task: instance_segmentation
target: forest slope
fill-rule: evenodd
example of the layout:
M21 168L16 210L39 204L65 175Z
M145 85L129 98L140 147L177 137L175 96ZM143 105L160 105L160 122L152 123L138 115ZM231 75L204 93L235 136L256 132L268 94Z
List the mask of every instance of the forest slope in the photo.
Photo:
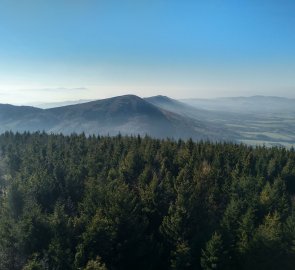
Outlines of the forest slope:
M184 142L135 137L86 137L82 135L48 135L44 133L22 134L6 133L0 136L1 157L0 230L0 269L89 269L214 269L294 269L295 257L295 218L294 205L295 183L295 151L280 148L250 147L225 143L221 144Z

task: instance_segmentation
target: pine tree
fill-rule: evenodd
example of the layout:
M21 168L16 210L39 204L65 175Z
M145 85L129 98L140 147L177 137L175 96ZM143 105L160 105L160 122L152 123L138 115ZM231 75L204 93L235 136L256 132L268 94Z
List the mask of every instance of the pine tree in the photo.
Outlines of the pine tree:
M226 265L227 255L225 249L224 251L223 242L220 234L216 232L214 232L211 238L206 244L205 248L202 250L201 263L202 269L206 270L221 269L225 269Z

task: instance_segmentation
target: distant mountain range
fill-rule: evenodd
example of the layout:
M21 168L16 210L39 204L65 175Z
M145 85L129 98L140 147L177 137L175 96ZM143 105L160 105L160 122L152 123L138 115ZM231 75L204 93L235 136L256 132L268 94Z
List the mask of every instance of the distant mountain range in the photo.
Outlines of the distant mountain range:
M170 137L176 139L182 138L185 139L192 138L195 140L230 140L233 136L229 133L225 134L221 134L221 130L214 126L199 119L194 119L178 113L176 111L163 109L160 105L163 101L164 97L156 97L144 99L134 95L125 95L106 99L48 109L44 109L27 106L0 105L0 133L8 130L21 132L28 131L45 131L51 133L61 133L66 134L83 132L87 134L114 135L120 133L124 135L149 135L153 137L162 138ZM176 104L184 107L190 107L183 103L167 98L167 103Z
M259 144L293 146L295 142L295 111L294 100L285 98L256 96L252 97L225 98L205 100L199 99L176 100L165 96L158 96L143 98L133 95L125 95L111 98L93 101L76 101L53 104L45 104L43 109L30 106L16 106L5 104L0 104L0 132L9 131L44 131L50 133L60 133L67 134L84 132L85 134L116 135L120 133L124 135L147 135L158 138L191 139L197 140L229 141Z
M255 113L278 113L295 112L295 99L271 96L253 96L249 97L229 97L225 98L205 99L183 99L182 101L187 104L208 110L222 111L231 112L239 112L244 113L248 112Z

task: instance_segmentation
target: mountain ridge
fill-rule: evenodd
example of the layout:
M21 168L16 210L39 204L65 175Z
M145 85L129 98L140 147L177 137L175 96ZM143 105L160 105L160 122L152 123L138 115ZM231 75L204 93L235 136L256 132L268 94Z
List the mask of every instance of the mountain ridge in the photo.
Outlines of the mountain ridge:
M241 142L253 145L266 144L270 146L277 145L290 147L295 145L295 110L293 100L288 98L256 96L244 98L243 97L227 98L210 101L204 100L199 104L174 99L161 95L144 98L133 95L123 95L105 99L95 100L53 108L42 109L31 106L16 106L8 104L0 104L0 133L11 130L20 132L29 131L44 131L48 133L61 133L65 134L80 133L106 135L115 135L119 134L128 135L149 135L156 138L165 138L203 140Z
M8 122L0 121L0 133L7 130L18 131L45 131L51 133L62 133L66 134L83 132L87 134L116 135L119 133L127 135L133 135L137 134L144 135L149 135L153 137L162 138L168 137L178 139L180 138L185 139L192 138L196 140L203 139L220 140L225 139L208 129L205 122L195 120L165 109L159 107L135 95L123 95L120 96L78 104L46 109L42 109L26 106L11 106L10 108L18 112Z

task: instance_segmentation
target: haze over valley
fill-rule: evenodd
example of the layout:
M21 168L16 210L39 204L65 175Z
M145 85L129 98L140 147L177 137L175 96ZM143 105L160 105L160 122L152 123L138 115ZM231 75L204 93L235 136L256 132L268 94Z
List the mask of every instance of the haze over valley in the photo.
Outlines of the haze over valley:
M76 101L60 103L51 103L40 105L48 109L26 106L0 105L0 129L2 133L6 131L25 132L44 131L50 133L60 133L67 134L83 132L88 135L109 135L114 136L119 134L126 135L147 135L157 138L186 139L191 138L196 141L201 140L224 141L254 145L281 146L292 147L295 142L295 113L294 100L286 98L261 96L208 99L191 99L177 100L164 96L156 96L143 98L133 95L126 95L93 101Z

